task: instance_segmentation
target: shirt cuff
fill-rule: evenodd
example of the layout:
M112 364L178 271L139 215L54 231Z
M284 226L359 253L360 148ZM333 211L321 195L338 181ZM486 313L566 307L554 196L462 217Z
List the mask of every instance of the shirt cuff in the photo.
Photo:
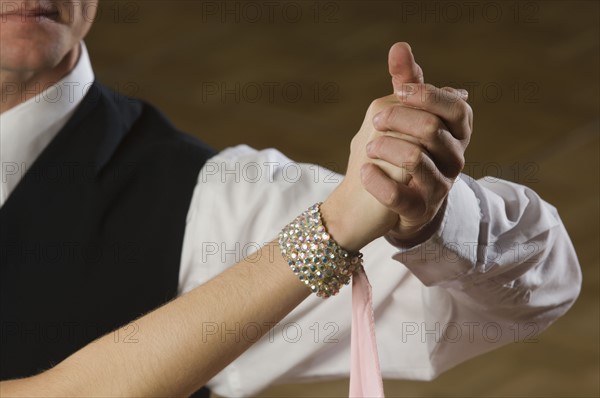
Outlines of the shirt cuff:
M482 217L479 201L469 184L476 184L477 182L469 177L461 174L452 187L449 193L444 217L438 230L427 241L410 248L397 247L399 251L392 258L402 263L426 286L445 285L457 280L475 270L477 259L480 224Z

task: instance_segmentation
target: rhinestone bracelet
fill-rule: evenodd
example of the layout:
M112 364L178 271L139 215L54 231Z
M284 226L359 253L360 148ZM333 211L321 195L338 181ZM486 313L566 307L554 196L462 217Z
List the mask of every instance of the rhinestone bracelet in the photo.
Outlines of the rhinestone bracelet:
M362 269L362 253L351 254L339 246L329 234L324 226L320 212L321 201L312 206L285 227L279 234L279 245L282 255L296 276L320 297L326 298L337 294L342 286L349 284L353 273Z

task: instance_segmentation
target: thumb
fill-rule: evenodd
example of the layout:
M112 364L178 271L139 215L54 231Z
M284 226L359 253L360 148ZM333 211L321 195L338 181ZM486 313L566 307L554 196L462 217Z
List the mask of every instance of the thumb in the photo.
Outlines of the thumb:
M411 48L408 43L402 42L398 42L393 45L389 51L388 62L390 75L392 76L392 81L394 92L397 92L401 90L403 84L410 83L424 83L423 73L421 68L415 61Z

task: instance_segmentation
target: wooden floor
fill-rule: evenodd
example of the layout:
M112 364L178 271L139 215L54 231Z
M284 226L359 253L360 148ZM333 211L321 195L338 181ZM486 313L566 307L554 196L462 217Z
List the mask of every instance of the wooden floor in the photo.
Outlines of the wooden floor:
M244 142L258 148L276 147L295 160L322 163L343 173L351 136L357 131L370 100L391 93L386 63L388 47L396 41L409 41L430 83L468 88L475 115L475 133L467 153L469 173L477 177L485 173L528 185L557 207L577 249L584 275L584 290L573 309L532 344L514 344L451 370L433 382L387 381L387 396L599 397L599 126L600 120L599 5L598 1L489 1L485 2L355 1L286 1L275 7L263 1L103 1L102 14L86 41L99 79L120 91L145 98L167 113L179 127L220 148ZM332 383L274 387L260 396L347 396L347 380Z

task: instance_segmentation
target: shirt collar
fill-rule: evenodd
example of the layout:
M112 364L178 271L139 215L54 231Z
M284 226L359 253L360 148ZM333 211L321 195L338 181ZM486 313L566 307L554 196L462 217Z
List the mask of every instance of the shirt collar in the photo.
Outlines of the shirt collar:
M34 97L1 114L0 119L2 123L2 139L8 139L13 135L26 136L37 135L50 126L54 126L60 121L64 122L58 129L66 124L65 116L73 112L87 93L95 78L86 46L82 41L80 47L80 55L76 65L69 74Z
M62 79L34 97L14 107L0 115L0 156L2 164L2 178L0 194L0 206L19 181L25 172L56 135L65 125L92 86L95 78L86 46L82 41L80 45L80 53L78 61L72 71ZM4 175L5 165L17 171L8 175Z

